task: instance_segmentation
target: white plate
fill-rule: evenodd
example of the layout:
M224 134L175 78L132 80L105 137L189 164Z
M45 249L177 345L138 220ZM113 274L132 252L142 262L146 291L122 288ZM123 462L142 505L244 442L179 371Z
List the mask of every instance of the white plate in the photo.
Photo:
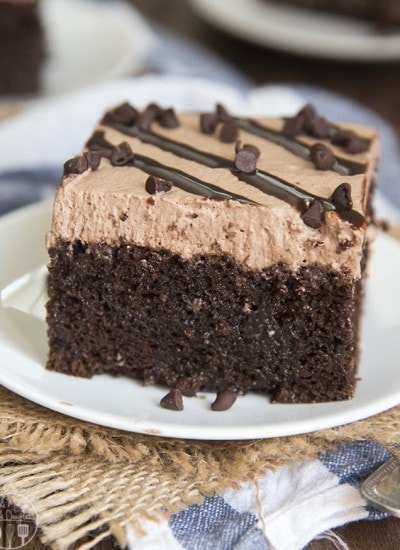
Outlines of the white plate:
M102 81L133 74L143 69L145 56L155 43L155 37L145 21L135 9L121 1L103 2L92 0L43 0L41 10L49 53L43 72L43 91L37 98L62 94ZM15 100L21 101L20 97L15 96Z
M377 240L371 264L366 315L363 323L361 377L353 400L335 403L303 405L270 404L265 396L249 394L239 399L229 411L213 412L208 408L215 395L205 393L193 398L184 398L184 412L169 411L160 407L159 402L167 389L157 386L147 388L132 380L101 375L87 380L47 371L44 367L47 352L46 331L44 317L46 252L44 246L44 236L50 222L50 203L41 203L16 212L0 219L0 255L2 262L0 281L2 304L0 308L0 383L11 390L46 407L83 420L134 432L155 434L170 437L229 440L292 435L332 427L364 418L387 409L400 403L400 371L399 367L400 347L400 245L392 238L381 234Z
M292 53L318 57L345 60L374 61L386 61L400 59L400 32L379 29L368 23L334 15L298 8L264 0L195 0L191 0L194 9L203 17L223 30L260 45L268 46Z

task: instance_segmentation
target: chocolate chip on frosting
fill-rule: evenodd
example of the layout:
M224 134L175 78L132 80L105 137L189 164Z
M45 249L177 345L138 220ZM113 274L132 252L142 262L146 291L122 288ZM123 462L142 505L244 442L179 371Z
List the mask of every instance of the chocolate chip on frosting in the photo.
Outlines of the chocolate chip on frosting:
M303 222L307 225L311 227L316 229L321 227L323 222L324 214L325 210L322 204L318 201L313 201L306 211L302 215Z
M310 149L310 153L311 159L315 166L319 170L329 170L333 168L336 162L335 156L331 150L325 145L321 143L315 143Z
M309 103L305 104L302 109L298 112L297 116L302 115L307 119L311 119L317 116L318 114L316 108L313 104Z
M220 131L219 136L220 141L224 143L234 143L238 138L239 134L239 130L235 122L230 120L226 120L223 124Z
M200 129L202 133L207 134L212 134L215 132L218 122L217 114L215 113L202 113L200 116Z
M214 411L223 411L227 410L232 407L237 399L237 392L228 389L217 391L217 396L215 400L211 405L211 409Z
M216 109L215 111L219 121L226 121L232 118L231 115L227 109L223 104L219 103L216 104Z
M162 127L168 128L171 129L176 128L180 126L180 123L178 118L173 108L167 108L169 109L162 110L160 114L156 117Z
M159 115L161 108L153 102L145 108L145 110L140 113L137 120L137 123L140 129L147 131L151 129L151 126L154 121Z
M340 128L338 128L334 134L331 139L332 143L341 147L349 154L357 154L365 152L369 149L369 141L366 139L356 135L353 131Z
M97 170L99 167L101 160L101 152L99 151L92 150L84 153L83 155L85 158L87 162L89 168L93 171Z
M183 405L182 392L178 389L173 389L161 399L160 403L161 407L171 410L178 411L182 411L184 407Z
M244 149L252 151L253 153L256 157L258 159L261 153L258 147L255 146L251 144L246 144L242 145L242 141L238 140L235 145L235 152L237 153L240 151L244 150Z
M114 109L108 113L108 118L113 122L129 126L131 126L135 123L138 116L138 110L131 105L127 102L125 102Z
M311 136L316 137L321 139L328 137L329 133L329 122L323 117L317 115L313 117L305 120L304 125L304 129L305 133Z
M282 131L283 135L287 137L292 138L302 133L303 131L306 118L304 114L298 114L297 116L285 119Z
M252 145L248 144L241 147L240 142L237 142L235 147L236 151L236 155L234 161L236 169L242 172L247 173L251 173L255 171L257 164L257 160L260 155L260 152L258 148Z
M351 210L353 206L353 203L351 193L351 187L349 183L342 183L335 189L331 197L331 200L335 206L337 211L340 212L344 211Z
M173 186L173 182L168 180L163 179L155 176L149 176L146 181L145 188L148 193L152 195L163 192L169 192Z
M332 145L333 144L338 145L338 146L345 147L349 142L351 138L354 134L351 130L347 130L342 128L336 128L331 138Z
M130 146L127 142L122 142L120 145L112 147L111 158L111 163L115 166L123 166L127 164L131 160L135 157Z
M89 167L87 159L83 156L77 156L68 160L64 164L63 174L67 176L73 174L81 174L86 171Z
M368 140L354 134L353 135L345 147L345 151L349 154L359 154L368 151L370 145L369 144Z

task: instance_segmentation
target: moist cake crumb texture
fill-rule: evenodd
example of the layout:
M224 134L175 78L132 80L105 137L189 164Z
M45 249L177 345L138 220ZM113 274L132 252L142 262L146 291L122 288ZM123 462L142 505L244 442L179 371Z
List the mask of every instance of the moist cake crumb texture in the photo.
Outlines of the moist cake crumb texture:
M183 397L204 390L218 393L211 409L222 412L233 405L238 395L251 391L263 392L274 402L293 403L325 402L352 398L354 392L359 354L359 330L364 276L371 231L371 202L379 147L374 129L328 121L309 104L291 118L248 118L231 115L223 105L208 113L179 113L152 103L142 111L125 102L107 112L80 154L66 162L54 205L52 229L48 236L49 264L48 305L49 369L85 378L102 372L131 377L149 384L162 384L171 389L160 405L171 410L183 410Z

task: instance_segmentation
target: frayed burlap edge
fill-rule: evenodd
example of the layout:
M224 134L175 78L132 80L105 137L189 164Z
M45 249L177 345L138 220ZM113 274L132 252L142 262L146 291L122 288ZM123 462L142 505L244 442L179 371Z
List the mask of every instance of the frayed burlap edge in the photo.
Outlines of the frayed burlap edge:
M217 442L187 441L128 433L76 420L48 410L0 388L0 462L2 466L0 477L0 493L29 514L36 513L43 540L57 550L64 550L77 544L80 549L91 548L97 542L112 534L124 545L124 526L129 525L140 531L143 519L159 521L172 513L202 500L205 495L220 492L229 487L236 487L242 482L254 480L267 471L295 461L309 459L337 444L355 440L375 440L394 453L398 452L398 435L400 431L400 407L358 422L336 428L300 435L262 440ZM82 542L88 535L92 536L90 542Z

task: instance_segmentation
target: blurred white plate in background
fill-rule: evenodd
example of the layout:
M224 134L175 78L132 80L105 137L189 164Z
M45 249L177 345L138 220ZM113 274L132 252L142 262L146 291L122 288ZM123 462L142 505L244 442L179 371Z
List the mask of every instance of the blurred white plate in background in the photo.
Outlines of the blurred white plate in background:
M143 69L145 56L153 46L156 40L153 33L141 15L132 7L120 1L100 2L93 0L43 0L42 12L49 50L49 56L46 62L43 74L44 96L70 92L94 83L137 73Z
M189 0L196 12L211 23L227 32L260 45L272 47L286 52L316 57L343 60L374 61L387 61L400 59L400 31L386 30L363 21L280 4L263 0Z

